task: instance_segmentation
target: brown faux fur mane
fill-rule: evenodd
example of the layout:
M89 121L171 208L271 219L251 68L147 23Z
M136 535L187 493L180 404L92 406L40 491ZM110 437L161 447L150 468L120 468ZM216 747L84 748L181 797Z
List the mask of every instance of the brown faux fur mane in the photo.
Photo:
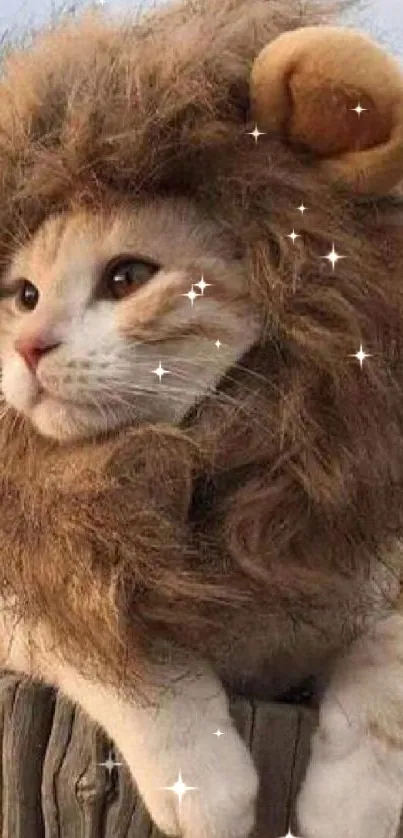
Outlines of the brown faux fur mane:
M131 674L140 676L145 652L160 636L207 652L215 635L264 617L280 628L286 619L300 632L304 625L329 626L328 646L339 646L358 626L366 610L364 589L375 560L401 574L392 548L403 527L403 420L401 336L403 254L398 223L403 214L398 200L354 201L320 179L304 149L292 149L271 138L249 136L248 77L258 51L282 31L330 19L330 8L311 2L302 14L299 1L190 0L122 26L91 16L40 37L32 48L9 58L0 87L0 257L5 266L17 242L23 242L52 211L82 204L95 207L171 194L188 195L233 236L248 270L251 294L266 315L261 341L220 384L218 390L190 413L180 429L160 426L126 430L111 438L65 449L39 438L21 419L4 417L1 427L1 569L6 590L16 595L15 613L33 622L46 618L62 654L94 671L121 678L129 657ZM333 245L343 257L334 268L323 257ZM361 343L371 356L361 368L354 356ZM293 245L287 236L295 226L301 238ZM336 613L341 625L332 637L330 627ZM302 200L308 209L303 216L296 210Z

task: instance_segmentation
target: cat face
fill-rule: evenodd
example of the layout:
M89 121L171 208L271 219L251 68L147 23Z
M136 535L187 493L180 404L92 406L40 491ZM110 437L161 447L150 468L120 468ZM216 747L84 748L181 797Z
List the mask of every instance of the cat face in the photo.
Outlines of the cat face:
M49 218L29 241L16 251L0 282L0 358L2 370L1 388L5 403L27 417L41 434L62 441L86 437L136 422L179 421L193 404L214 387L225 372L257 339L260 329L259 318L248 297L242 263L235 259L230 246L213 224L201 218L196 208L184 201L162 200L139 207L95 213L74 210Z

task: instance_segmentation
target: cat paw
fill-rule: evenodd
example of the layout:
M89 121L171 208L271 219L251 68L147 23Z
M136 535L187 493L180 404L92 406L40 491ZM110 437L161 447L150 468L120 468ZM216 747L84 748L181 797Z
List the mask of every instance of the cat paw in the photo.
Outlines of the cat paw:
M186 748L180 748L174 752L160 754L154 765L149 765L146 778L135 771L137 784L141 795L153 821L167 835L179 835L183 838L248 838L253 828L255 819L255 805L258 788L258 777L250 753L236 731L231 726L222 737L214 737L212 729L209 736L199 737ZM181 790L181 783L184 792L181 800L178 795ZM183 785L194 788L184 791Z
M385 838L397 838L403 801L403 777L399 780L386 769L376 752L377 742L364 738L348 754L338 755L330 750L327 754L326 744L320 741L320 735L316 735L314 752L297 803L298 834L305 838Z

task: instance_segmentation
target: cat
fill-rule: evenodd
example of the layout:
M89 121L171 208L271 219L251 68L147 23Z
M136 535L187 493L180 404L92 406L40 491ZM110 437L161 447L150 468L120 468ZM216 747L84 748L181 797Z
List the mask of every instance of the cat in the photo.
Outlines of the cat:
M173 199L148 202L129 212L116 209L102 216L73 210L49 218L17 252L0 280L0 353L4 404L20 414L42 435L64 446L67 458L71 443L81 443L129 425L152 422L178 423L190 408L212 390L225 371L250 348L262 329L259 311L249 300L241 265L227 242L190 202ZM153 701L131 700L108 685L86 678L80 670L54 654L46 625L38 626L30 637L23 623L14 626L12 604L6 602L3 609L1 638L5 665L53 683L85 708L112 736L128 763L153 819L166 833L199 836L247 836L253 826L258 780L250 755L236 733L228 712L228 702L216 673L225 668L225 652L216 644L216 672L202 657L185 659L171 647L169 664L165 660L152 671L152 683L159 686ZM393 742L394 761L372 718L372 697L366 705L367 688L379 677L380 697L393 686L403 618L396 614L380 622L344 656L321 705L321 725L315 739L312 763L299 804L304 836L334 835L330 800L345 808L352 800L343 834L361 838L373 823L394 831L397 827L402 794L400 744ZM182 778L198 788L175 806L161 790L177 779L180 770ZM357 805L358 789L344 797L346 763L359 784L365 816ZM399 719L387 718L388 739L393 739L400 727ZM383 772L371 771L371 761L382 759L383 751L389 765ZM393 580L375 574L387 584L379 605L391 595ZM168 384L154 373L161 361L167 368ZM193 300L187 296L189 288L199 289L200 275L205 279ZM225 732L225 747L213 734L217 728ZM231 764L229 788L223 782ZM356 731L353 720L364 713ZM255 617L253 630L254 644L258 633ZM390 648L390 665L384 658ZM368 588L363 599L372 598ZM343 792L338 799L338 782Z
M382 202L353 207L274 139L251 152L238 132L248 106L246 78L251 61L271 36L302 24L300 4L213 0L161 12L150 42L148 25L128 34L91 22L49 36L36 55L16 56L7 85L0 87L0 214L2 274L0 280L0 356L4 410L0 431L2 456L0 541L4 584L0 642L2 663L58 686L107 730L124 756L154 821L166 832L192 838L246 838L253 826L258 780L252 760L229 715L226 687L268 699L312 672L323 678L320 722L297 810L302 838L394 838L403 798L401 723L401 542L402 407L400 371L381 360L360 377L346 358L361 331L379 349L377 333L393 332L401 311L399 236L374 222ZM125 681L110 677L130 618L140 632L139 613L155 642L154 657L144 662L153 685L152 700L129 683L138 660L133 646ZM310 211L299 221L304 250L287 242L302 194ZM345 258L329 278L322 260L332 240ZM214 605L215 633L196 623L198 603ZM199 481L200 501L194 500L195 461L205 453L210 481ZM179 802L167 789L180 777L194 788ZM158 618L166 631L176 626L185 644L166 642ZM83 652L100 651L97 677ZM124 52L136 34L141 62ZM168 29L173 49L165 48Z
M186 200L153 200L133 210L121 209L98 215L75 210L49 218L16 254L0 282L0 328L1 384L4 404L23 416L42 435L63 445L84 441L128 425L158 421L178 423L195 403L212 390L227 369L250 348L261 330L261 316L247 294L244 273L230 242ZM21 622L14 628L12 600L3 603L1 638L4 664L57 685L109 732L123 753L154 821L168 834L182 833L194 836L246 836L253 826L258 779L250 755L231 723L226 695L211 667L195 658L175 660L175 649L170 649L170 663L161 663L151 674L153 700L128 699L99 681L86 680L81 671L49 652L53 645L43 625L30 634ZM196 773L189 737L197 743L199 797L190 804L183 799L179 811L162 789L181 772L185 780ZM229 797L223 795L211 772L212 759L223 777L229 760L233 767ZM212 734L220 725L225 731L225 749ZM161 362L167 368L168 385L155 374Z

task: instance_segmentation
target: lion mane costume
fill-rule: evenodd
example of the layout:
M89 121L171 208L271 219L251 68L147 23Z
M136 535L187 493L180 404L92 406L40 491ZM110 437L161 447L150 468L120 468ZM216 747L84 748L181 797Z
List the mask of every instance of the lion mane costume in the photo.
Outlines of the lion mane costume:
M131 428L81 445L61 446L39 437L21 418L6 416L1 420L1 572L4 592L13 597L13 613L32 625L45 620L64 659L78 661L85 671L141 684L149 655L168 644L185 645L216 663L223 679L241 691L275 695L318 669L399 596L403 518L402 236L403 208L398 189L403 173L403 78L398 64L367 37L334 25L336 9L311 1L302 13L298 0L186 0L122 25L92 14L36 37L32 45L7 57L0 86L0 257L5 266L16 243L24 241L51 212L82 204L89 207L170 194L187 196L233 236L248 273L250 294L265 315L261 339L222 380L217 389L193 408L179 428L161 425ZM332 249L343 257L333 265L325 257ZM361 365L355 356L361 345L368 357Z

